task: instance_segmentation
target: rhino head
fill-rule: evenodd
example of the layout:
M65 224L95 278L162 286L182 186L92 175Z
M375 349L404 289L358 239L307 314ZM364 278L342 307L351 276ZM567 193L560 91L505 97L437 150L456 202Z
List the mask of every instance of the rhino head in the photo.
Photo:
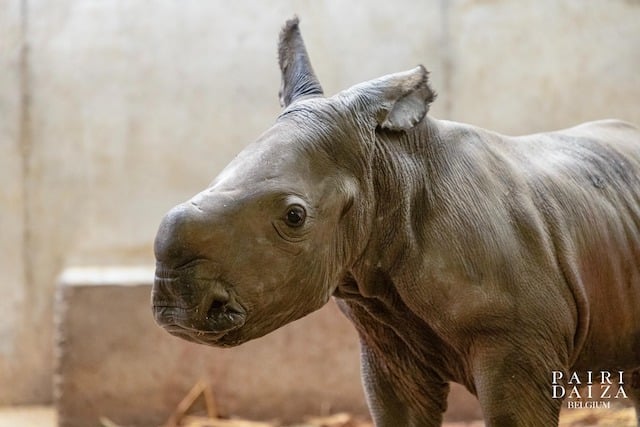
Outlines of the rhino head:
M427 72L422 66L357 85L332 97L325 97L311 66L299 29L298 20L294 18L285 24L279 39L279 63L282 74L280 98L283 109L273 126L240 153L205 190L169 211L160 224L154 247L157 264L152 296L153 311L156 322L172 334L191 341L216 346L232 346L266 334L323 306L346 277L366 249L375 218L378 181L372 162L374 154L399 135L408 133L422 121L434 96L428 85Z

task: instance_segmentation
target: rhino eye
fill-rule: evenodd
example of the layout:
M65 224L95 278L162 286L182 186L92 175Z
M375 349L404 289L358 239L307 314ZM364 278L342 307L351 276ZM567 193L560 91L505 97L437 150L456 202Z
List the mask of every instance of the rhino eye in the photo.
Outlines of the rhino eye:
M305 221L306 217L306 212L302 206L297 205L293 205L288 208L285 218L285 221L288 226L293 227L299 227L303 225Z

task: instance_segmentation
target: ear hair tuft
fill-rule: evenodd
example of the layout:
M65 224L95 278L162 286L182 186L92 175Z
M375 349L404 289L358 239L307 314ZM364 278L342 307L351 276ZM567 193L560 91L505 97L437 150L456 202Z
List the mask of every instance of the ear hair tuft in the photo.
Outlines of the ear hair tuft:
M323 91L310 63L304 42L299 29L299 18L295 16L291 19L287 20L280 33L278 48L278 58L281 71L282 81L279 95L281 106L286 107L297 99L304 96L323 96Z

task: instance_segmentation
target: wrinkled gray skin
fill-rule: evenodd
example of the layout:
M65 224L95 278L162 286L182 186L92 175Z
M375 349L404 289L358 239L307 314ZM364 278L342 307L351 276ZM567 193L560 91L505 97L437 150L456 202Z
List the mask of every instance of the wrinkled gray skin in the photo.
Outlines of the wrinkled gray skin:
M612 120L593 122L556 132L512 138L472 126L435 119L425 115L434 96L423 67L365 82L326 99L314 74L295 19L287 22L280 37L281 95L284 110L270 129L238 155L207 189L171 210L161 222L156 241L157 275L153 291L153 309L156 321L174 335L199 343L228 347L256 338L322 307L333 296L357 329L361 338L363 379L371 412L377 426L440 426L450 381L458 382L479 397L487 426L556 426L562 401L551 398L551 371L625 370L626 391L637 406L640 399L640 351L640 132L629 124Z

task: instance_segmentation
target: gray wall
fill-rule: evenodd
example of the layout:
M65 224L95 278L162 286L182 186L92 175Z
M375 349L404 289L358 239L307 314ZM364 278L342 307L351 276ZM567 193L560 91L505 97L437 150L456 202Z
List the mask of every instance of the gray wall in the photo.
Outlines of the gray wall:
M0 263L0 385L0 404L46 402L51 399L53 291L58 273L69 265L125 265L153 263L151 244L160 216L171 206L203 188L237 151L267 128L279 110L275 42L282 22L298 12L312 61L328 95L359 81L423 64L432 72L432 83L440 95L431 111L437 117L469 122L506 133L523 133L567 126L590 119L616 117L640 124L640 3L636 0L509 1L505 0L406 0L306 1L192 0L188 1L4 0L0 9Z

